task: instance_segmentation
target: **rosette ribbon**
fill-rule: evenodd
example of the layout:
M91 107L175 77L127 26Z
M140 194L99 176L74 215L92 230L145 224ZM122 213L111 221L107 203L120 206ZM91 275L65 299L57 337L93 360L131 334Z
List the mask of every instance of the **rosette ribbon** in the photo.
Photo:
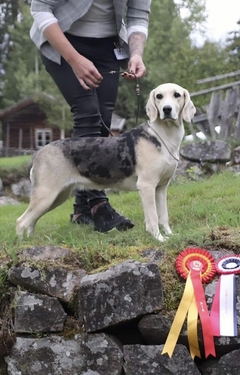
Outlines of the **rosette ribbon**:
M226 256L222 258L215 262L216 269L220 276L218 281L217 286L212 305L210 317L211 318L213 333L214 336L237 336L237 324L236 301L236 278L235 274L240 274L240 255L234 255L232 256Z
M205 283L210 281L215 275L216 271L214 263L214 259L206 250L197 248L188 248L179 254L176 260L176 269L181 276L186 279L186 283L183 295L178 308L164 347L161 354L167 353L171 358L183 325L184 321L187 315L187 327L189 348L192 359L196 356L201 357L198 340L197 328L198 316L199 314L202 327L203 338L205 354L206 359L210 355L216 356L213 333L212 332L211 322L205 298L202 282Z

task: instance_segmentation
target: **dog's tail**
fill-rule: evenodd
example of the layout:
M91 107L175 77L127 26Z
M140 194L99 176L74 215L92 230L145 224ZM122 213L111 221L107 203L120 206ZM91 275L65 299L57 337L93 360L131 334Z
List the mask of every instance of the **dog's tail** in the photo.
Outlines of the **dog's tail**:
M28 175L30 179L30 173L33 166L34 160L37 152L35 152L32 156L32 157L28 165Z

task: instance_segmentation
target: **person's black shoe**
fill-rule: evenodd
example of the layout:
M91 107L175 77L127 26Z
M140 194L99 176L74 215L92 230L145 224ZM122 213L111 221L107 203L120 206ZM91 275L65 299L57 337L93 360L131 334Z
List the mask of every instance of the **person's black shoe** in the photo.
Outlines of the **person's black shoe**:
M71 214L70 217L70 221L75 224L81 224L86 225L93 224L93 218L91 214L91 213L87 214Z
M119 214L113 209L109 203L103 203L105 204L101 205L93 215L94 230L100 232L107 232L114 228L118 229L120 231L124 231L130 229L134 227L134 224L127 218Z

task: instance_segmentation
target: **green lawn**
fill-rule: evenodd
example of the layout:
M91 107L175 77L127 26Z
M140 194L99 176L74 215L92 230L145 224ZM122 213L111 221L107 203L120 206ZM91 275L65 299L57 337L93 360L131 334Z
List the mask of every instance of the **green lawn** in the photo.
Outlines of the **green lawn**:
M69 216L72 211L73 197L64 204L40 219L36 226L35 236L31 238L25 238L22 242L17 239L15 233L15 220L26 210L27 204L22 204L15 206L4 206L0 208L1 245L9 254L30 245L36 246L50 243L71 248L80 252L82 248L104 250L115 248L122 251L127 248L143 249L149 247L155 247L169 251L174 248L177 252L194 242L200 246L208 243L208 236L216 227L227 226L231 228L238 228L240 221L239 213L240 211L239 192L240 176L226 172L201 181L188 181L180 184L174 183L169 187L168 200L170 223L174 234L167 241L160 243L145 232L143 214L139 196L137 192L114 194L109 195L110 201L116 210L128 217L135 223L135 227L130 231L121 233L115 230L103 235L93 231L92 227L76 226L69 223Z
M72 212L73 198L71 198L61 206L41 218L37 224L34 237L30 238L25 237L22 242L15 236L15 221L24 211L27 207L27 204L22 204L15 206L7 206L1 207L0 223L1 231L1 244L7 252L14 255L17 250L31 246L38 246L48 244L62 246L73 249L76 252L80 252L86 257L96 252L96 258L100 260L103 257L109 260L116 257L128 257L130 247L133 251L142 249L148 246L154 246L158 245L158 241L154 240L150 235L145 232L143 219L143 215L139 198L136 192L131 193L111 194L109 198L114 208L134 221L135 225L134 229L127 232L120 232L114 230L106 234L102 234L94 231L92 226L80 226L71 224L69 219ZM89 264L90 268L98 266Z
M29 163L31 159L31 156L29 155L24 155L22 156L9 157L5 158L0 158L0 169L9 169L18 168Z

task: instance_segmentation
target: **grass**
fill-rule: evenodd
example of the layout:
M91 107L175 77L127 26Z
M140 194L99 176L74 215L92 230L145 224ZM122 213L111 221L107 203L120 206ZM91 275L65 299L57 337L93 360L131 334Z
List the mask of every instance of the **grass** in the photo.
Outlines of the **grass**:
M24 156L19 156L3 158L0 158L0 170L3 169L16 169L21 167L24 166L29 163L31 159L31 155L22 155Z
M146 249L152 249L159 250L164 253L163 262L159 265L165 292L165 303L167 311L175 308L178 304L184 284L177 275L175 269L175 260L180 251L187 247L196 246L214 250L225 249L232 251L239 252L240 246L240 215L239 192L240 176L230 172L224 172L200 181L188 181L177 183L172 183L168 191L168 201L170 224L174 234L162 244L145 231L143 214L139 196L136 192L113 194L109 196L110 202L117 211L132 219L135 224L134 228L127 232L119 232L115 230L105 234L94 232L92 227L71 225L69 221L69 216L72 211L73 198L40 219L36 226L35 236L31 238L25 238L21 241L15 236L15 220L26 210L27 204L22 203L16 206L4 206L0 208L0 226L1 230L0 247L0 258L8 258L14 262L18 262L18 254L23 249L36 246L51 245L65 247L71 249L74 255L89 272L95 272L127 259L143 260L142 251Z
M22 156L18 156L14 157L2 158L0 156L0 176L3 181L4 181L4 185L8 184L9 185L18 181L22 178L28 176L28 166L30 162L31 158L31 155L26 155Z

